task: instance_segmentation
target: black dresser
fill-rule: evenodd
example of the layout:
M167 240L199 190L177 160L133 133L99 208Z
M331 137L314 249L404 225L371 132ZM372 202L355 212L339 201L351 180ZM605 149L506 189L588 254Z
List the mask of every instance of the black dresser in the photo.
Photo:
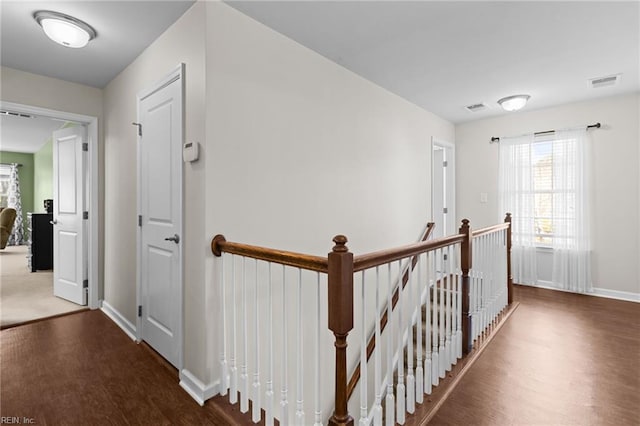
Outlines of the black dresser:
M39 270L44 270L53 269L53 225L49 222L53 220L53 214L49 213L27 213L27 228L29 237L28 242L29 252L27 257L28 261L28 266L32 272Z

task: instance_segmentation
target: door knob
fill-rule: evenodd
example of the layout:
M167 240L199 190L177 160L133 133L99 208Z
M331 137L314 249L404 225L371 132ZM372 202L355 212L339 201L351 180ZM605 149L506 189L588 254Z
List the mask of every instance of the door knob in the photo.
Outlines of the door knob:
M180 240L180 238L178 234L174 234L174 235L175 236L171 237L164 238L165 241L172 241L178 244Z
M57 224L57 220L53 219L55 220L51 220L50 223L50 224L55 225Z

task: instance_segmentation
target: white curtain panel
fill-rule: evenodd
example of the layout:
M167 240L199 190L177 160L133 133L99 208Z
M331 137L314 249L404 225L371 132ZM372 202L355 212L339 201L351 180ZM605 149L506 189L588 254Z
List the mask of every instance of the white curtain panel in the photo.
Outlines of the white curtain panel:
M589 203L589 189L590 141L586 129L558 131L552 136L547 136L538 140L532 135L500 139L499 182L500 212L512 212L513 239L512 258L512 272L515 283L536 285L538 281L536 258L538 245L553 249L552 283L555 287L575 292L584 293L592 291ZM545 169L541 161L550 161L551 169ZM540 201L536 207L536 191ZM536 212L539 216L536 224Z
M589 189L590 139L586 129L557 131L553 143L553 184L554 188L553 203L553 268L552 279L554 286L571 291L583 293L592 291L591 266Z
M534 216L535 216L535 200L533 190L532 146L534 139L534 135L526 135L517 137L501 138L499 154L499 198L501 215L507 212L512 213L512 273L514 282L524 284L537 284L537 271Z

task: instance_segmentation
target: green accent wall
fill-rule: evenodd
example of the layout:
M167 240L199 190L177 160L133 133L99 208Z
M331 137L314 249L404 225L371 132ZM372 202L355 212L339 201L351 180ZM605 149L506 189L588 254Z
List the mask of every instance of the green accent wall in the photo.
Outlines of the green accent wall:
M37 152L33 154L34 174L33 206L37 212L45 212L43 203L45 199L53 199L53 146L52 139L48 139L50 140Z
M23 225L26 230L26 221L27 213L34 211L34 155L30 153L21 153L4 151L0 151L0 163L19 163L23 166L18 168L20 184L23 218Z

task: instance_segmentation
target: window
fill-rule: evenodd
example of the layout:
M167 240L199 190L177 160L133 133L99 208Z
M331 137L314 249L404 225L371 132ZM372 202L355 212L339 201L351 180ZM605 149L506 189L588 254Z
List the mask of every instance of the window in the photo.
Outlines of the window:
M575 139L552 140L547 137L546 139L536 138L532 146L533 187L534 201L534 216L535 242L543 246L554 246L554 240L567 239L572 239L575 235L562 233L561 228L568 232L572 227L560 226L561 222L575 221L576 205L576 186L569 182L575 182Z
M547 247L553 250L553 283L560 288L581 292L590 291L590 254L588 186L589 148L586 130L579 130L559 131L541 136L530 135L500 139L499 184L500 212L512 212L512 223L514 278L518 282L535 284L537 280L536 247Z

